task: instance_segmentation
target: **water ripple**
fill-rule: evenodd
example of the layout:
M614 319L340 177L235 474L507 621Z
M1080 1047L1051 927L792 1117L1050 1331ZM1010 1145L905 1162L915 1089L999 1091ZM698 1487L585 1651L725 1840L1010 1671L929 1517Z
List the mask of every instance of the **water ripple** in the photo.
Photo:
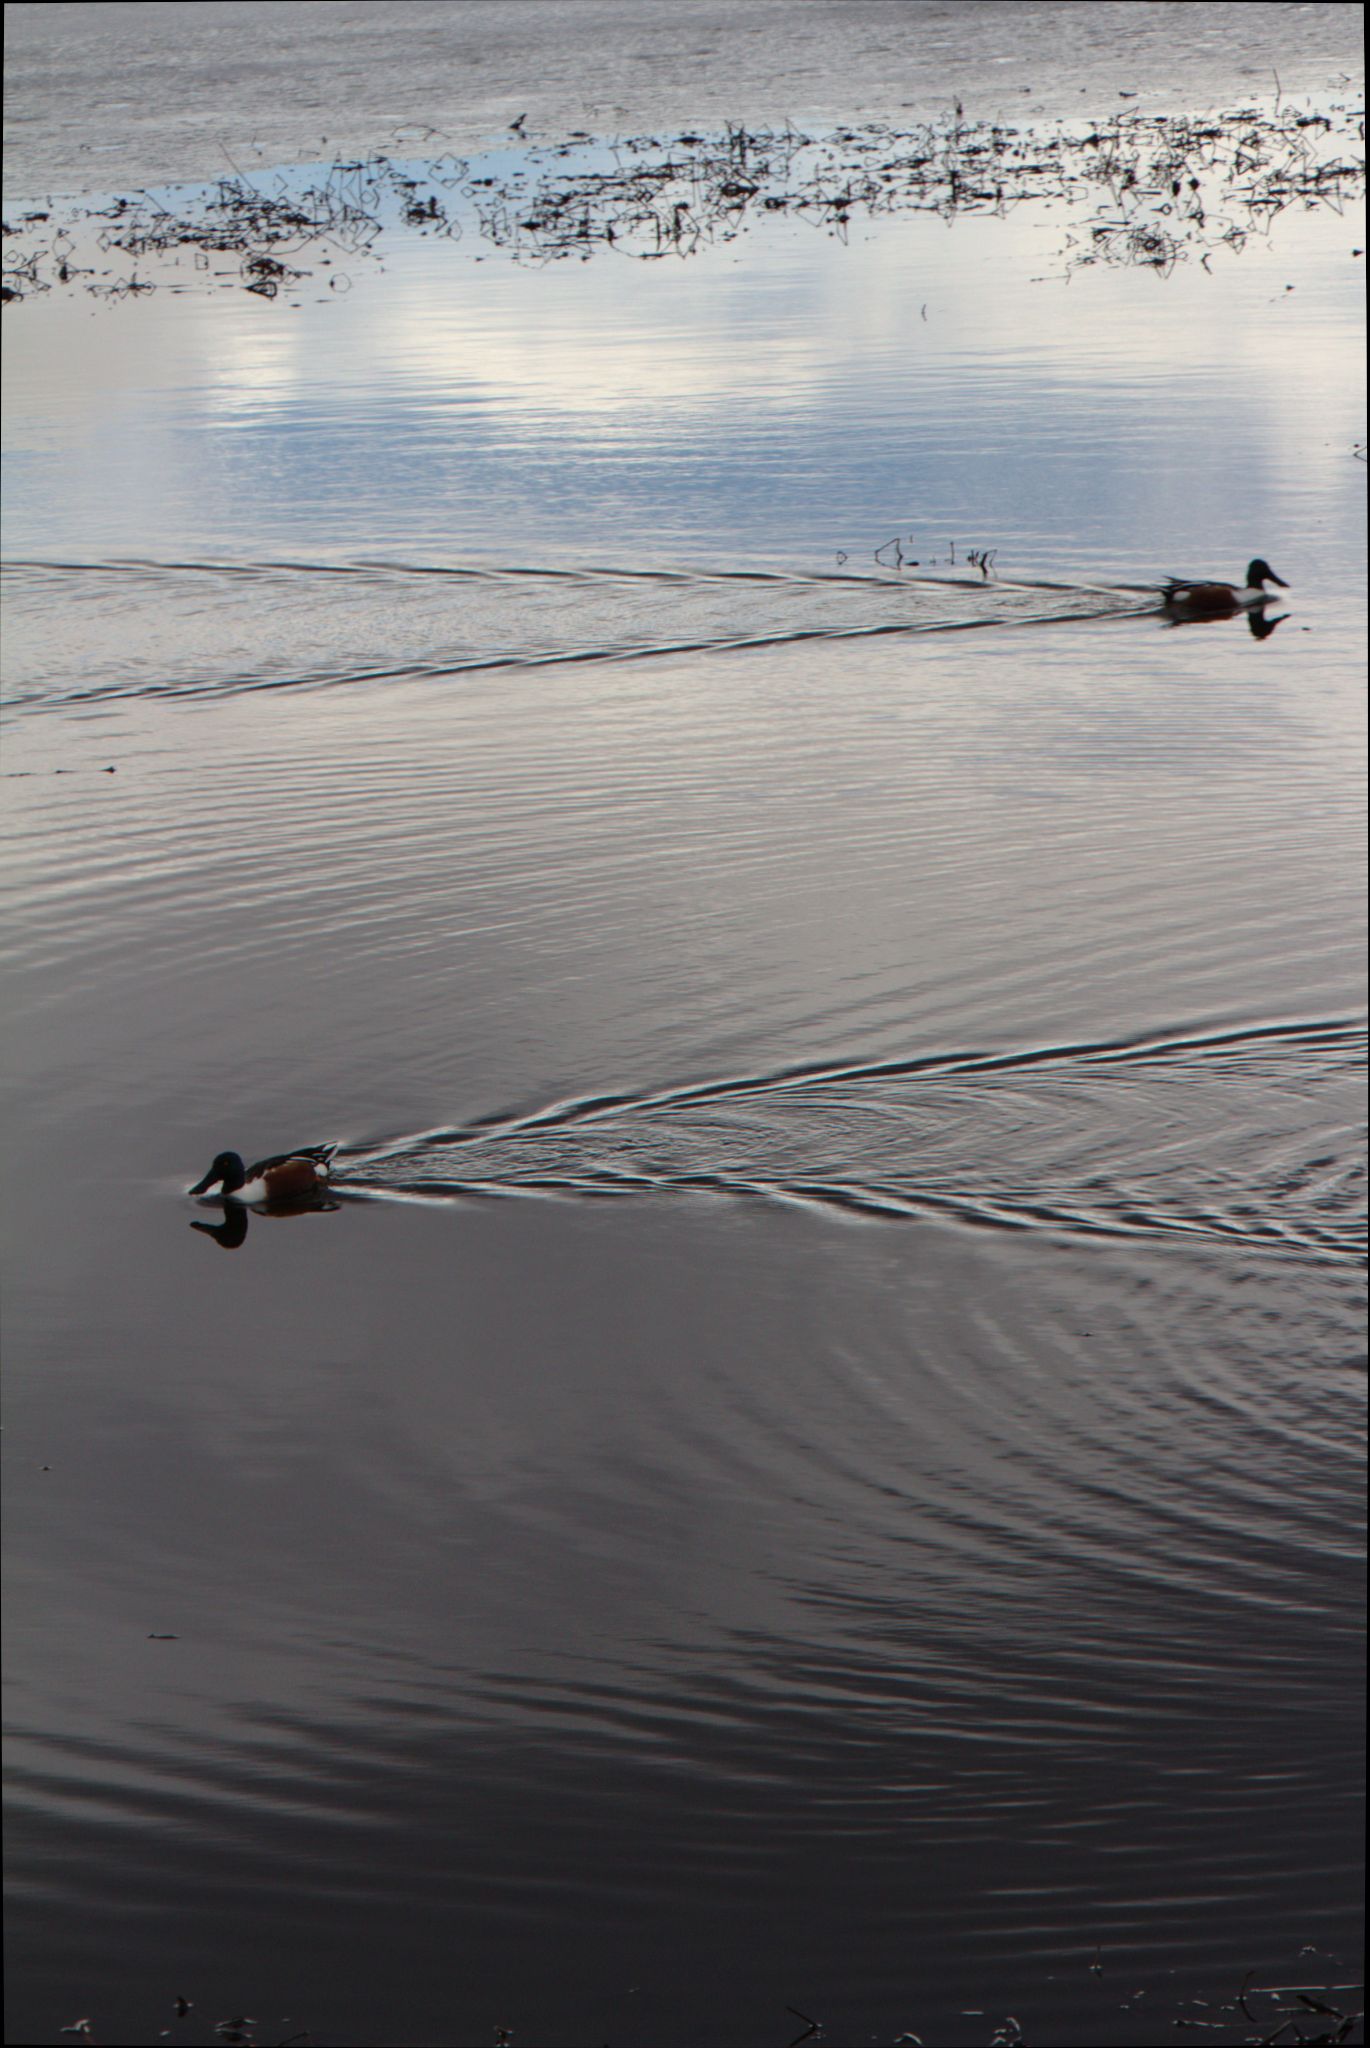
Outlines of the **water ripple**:
M429 1200L514 1194L592 1198L675 1191L756 1197L869 1216L945 1220L985 1228L1121 1238L1178 1236L1315 1260L1360 1261L1365 1241L1365 1175L1355 1137L1366 1027L1351 1018L1314 1020L1000 1051L958 1050L894 1060L802 1066L637 1094L593 1094L349 1148L346 1173L358 1190Z
M11 561L5 569L9 701L14 708L56 708L115 700L215 698L256 691L352 688L409 679L441 680L478 672L842 640L1105 618L1154 609L1158 593L1136 587L988 580L982 577L583 567L434 565L398 562L160 561L133 558L113 561ZM120 649L144 650L131 665Z

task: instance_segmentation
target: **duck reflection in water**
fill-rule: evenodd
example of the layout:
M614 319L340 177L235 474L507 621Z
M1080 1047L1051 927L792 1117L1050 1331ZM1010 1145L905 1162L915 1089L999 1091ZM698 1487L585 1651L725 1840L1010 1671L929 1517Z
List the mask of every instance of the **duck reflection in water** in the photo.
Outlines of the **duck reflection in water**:
M1245 622L1252 637L1258 640L1267 639L1290 615L1287 611L1272 615L1265 611L1257 609L1244 611ZM1199 624L1212 624L1218 618L1227 615L1180 612L1166 605L1164 609L1165 625L1170 628Z
M250 1214L254 1212L259 1216L276 1221L289 1217L324 1213L340 1209L344 1205L338 1196L318 1194L314 1196L248 1206L230 1201L224 1202L222 1219L216 1223L196 1219L189 1224L193 1230L210 1237L224 1249L236 1250L243 1244L248 1233Z

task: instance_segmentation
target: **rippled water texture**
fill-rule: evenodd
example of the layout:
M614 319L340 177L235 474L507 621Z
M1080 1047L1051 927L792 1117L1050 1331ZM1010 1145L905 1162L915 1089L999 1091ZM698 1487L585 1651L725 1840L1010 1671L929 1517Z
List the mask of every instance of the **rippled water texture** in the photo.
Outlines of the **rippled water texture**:
M5 846L10 1822L7 2037L208 2040L231 2014L258 2040L729 2043L874 2040L1112 2042L1271 2036L1298 1992L1354 2009L1362 1849L1364 1004L1363 220L1353 199L1293 205L1168 263L1076 259L1106 194L990 212L772 213L657 263L601 242L585 263L463 235L390 235L334 289L322 264L272 299L183 270L122 301L57 288L6 308ZM338 1142L331 1191L290 1214L185 1199L215 1151ZM1238 575L1263 553L1291 586L1261 619L1174 624L1159 605L1167 573ZM508 184L509 150L466 166Z

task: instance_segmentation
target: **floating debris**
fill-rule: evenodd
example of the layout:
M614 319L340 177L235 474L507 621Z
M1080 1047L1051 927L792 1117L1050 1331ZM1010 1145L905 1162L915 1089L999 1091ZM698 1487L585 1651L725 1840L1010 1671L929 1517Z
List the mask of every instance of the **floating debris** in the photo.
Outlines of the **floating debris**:
M1024 202L1054 202L1069 214L1062 255L1067 270L1100 263L1141 266L1165 276L1183 261L1241 249L1291 207L1341 209L1365 190L1362 108L1301 109L1276 103L1205 115L1160 116L1124 109L1103 122L1041 129L967 121L962 112L906 130L878 121L811 138L790 126L597 142L578 133L556 146L529 148L511 169L478 174L458 156L404 163L381 154L252 179L239 172L213 183L117 196L98 206L36 209L4 224L3 298L8 303L65 285L111 299L205 282L272 298L325 269L329 290L347 289L346 264L379 260L388 234L417 232L457 240L469 231L520 262L544 263L611 252L644 261L688 257L783 214L845 240L854 222L911 212L1003 216Z
M43 248L31 247L23 240L29 221L52 216L25 216L18 227L3 223L5 241L18 236L21 246L5 252L3 283L7 300L80 281L91 294L113 300L150 290L158 283L185 288L181 261L189 251L193 282L237 286L268 299L313 274L293 261L307 252L310 263L327 269L369 257L387 225L460 237L450 195L468 173L462 159L438 158L417 177L411 167L380 156L362 161L346 160L257 183L240 174L208 184L114 197L96 208L75 207ZM142 272L150 264L158 271L155 280ZM86 261L73 263L78 248Z

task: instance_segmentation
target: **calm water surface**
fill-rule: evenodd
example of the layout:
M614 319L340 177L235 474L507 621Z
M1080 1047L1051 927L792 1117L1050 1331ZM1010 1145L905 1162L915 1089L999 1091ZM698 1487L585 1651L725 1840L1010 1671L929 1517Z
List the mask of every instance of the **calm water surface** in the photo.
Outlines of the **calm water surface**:
M230 2012L331 2041L785 2042L815 2013L837 2041L986 2042L1012 2012L1038 2041L1152 2043L1241 1984L1345 1986L1357 1968L1362 1798L1364 485L1358 220L1308 211L1204 268L1067 270L1064 213L855 223L844 241L786 221L683 264L512 265L475 240L397 246L339 296L318 279L275 302L166 290L120 306L53 296L7 313L8 1674L11 1745L10 2039L44 2039L86 2014L100 2040L203 2039ZM337 1205L232 1227L182 1194L215 1150L342 1140ZM1262 551L1293 586L1276 630L1166 624L1145 590L1169 571L1233 574Z

